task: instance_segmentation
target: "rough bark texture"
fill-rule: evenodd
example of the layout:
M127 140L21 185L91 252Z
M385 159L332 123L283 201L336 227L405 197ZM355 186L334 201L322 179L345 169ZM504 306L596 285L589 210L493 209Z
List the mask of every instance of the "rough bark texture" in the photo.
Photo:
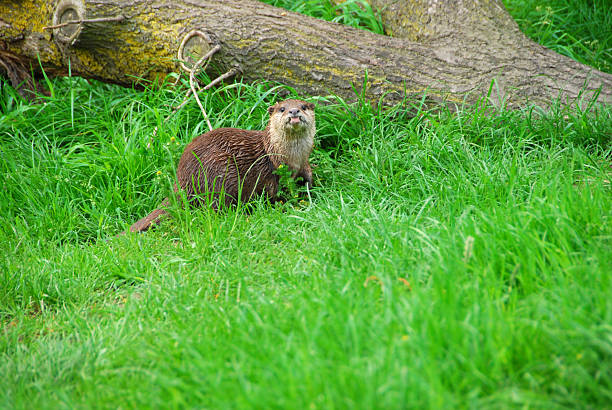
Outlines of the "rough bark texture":
M385 29L386 34L394 37L407 39L414 42L424 43L459 34L465 35L470 33L486 42L493 45L499 41L498 33L504 33L515 41L522 39L524 35L520 32L517 25L505 9L501 0L457 0L451 1L429 0L367 0L370 5L380 13Z
M609 74L603 73L539 45L523 34L500 0L461 0L451 1L429 0L366 0L379 11L387 34L419 43L431 48L442 59L451 64L460 64L473 71L471 77L495 76L496 82L493 98L515 93L514 89L536 101L540 101L541 89L547 89L553 95L564 93L568 96L576 96L589 85L594 86L601 80L603 95L601 101L610 102L612 90Z
M601 90L597 100L606 103L612 102L612 76L592 69L537 45L522 35L499 1L491 0L447 2L428 0L385 2L385 13L398 18L397 22L387 15L385 21L395 37L386 37L285 11L254 1L136 0L98 0L85 2L86 18L125 16L123 21L86 26L84 32L74 44L58 41L58 30L42 30L53 23L53 10L57 3L38 0L4 1L0 5L0 49L36 64L37 55L47 71L66 73L69 60L73 74L129 85L137 76L149 79L158 78L178 69L176 62L177 51L184 36L195 28L203 32L223 48L213 58L212 69L219 73L237 66L246 81L265 79L285 83L306 94L336 94L349 99L355 99L354 86L359 92L367 73L366 96L374 101L384 95L387 101L397 101L405 95L420 94L425 91L433 97L451 102L473 101L491 91L490 100L518 106L527 102L546 103L562 95L562 102L571 102L583 91L586 98Z

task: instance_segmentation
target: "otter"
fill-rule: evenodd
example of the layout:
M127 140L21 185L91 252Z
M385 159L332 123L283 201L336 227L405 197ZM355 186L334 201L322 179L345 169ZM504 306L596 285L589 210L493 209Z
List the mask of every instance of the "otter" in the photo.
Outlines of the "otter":
M293 178L301 178L301 183L312 186L312 171L308 160L314 144L315 122L314 104L294 99L290 99L274 104L268 108L269 120L267 127L262 131L255 131L232 128L222 128L213 130L197 137L187 145L179 161L176 173L179 187L175 184L175 193L179 188L185 192L190 205L197 206L208 204L216 210L222 201L226 205L246 202L264 193L272 202L277 199L279 176L274 172L282 163L291 169ZM129 227L130 232L144 232L159 221L168 212L164 209L170 204L167 197L156 210Z

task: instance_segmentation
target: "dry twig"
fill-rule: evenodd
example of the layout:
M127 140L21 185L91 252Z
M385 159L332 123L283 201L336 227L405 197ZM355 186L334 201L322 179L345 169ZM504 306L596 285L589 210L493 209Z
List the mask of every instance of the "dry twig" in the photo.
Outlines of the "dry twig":
M68 21L60 24L50 26L46 26L41 29L46 30L50 30L65 27L69 25L76 24L89 23L93 23L113 21L117 21L117 22L125 20L124 16L120 16L108 17L101 18L85 19Z

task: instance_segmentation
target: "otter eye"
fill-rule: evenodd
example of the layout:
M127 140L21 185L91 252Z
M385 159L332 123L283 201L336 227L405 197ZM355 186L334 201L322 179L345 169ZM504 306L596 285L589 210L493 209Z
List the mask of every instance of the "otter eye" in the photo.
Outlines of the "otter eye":
M285 107L281 107L279 110L280 112L284 112L285 111Z
M302 111L306 111L307 109L306 105L302 105L301 108Z

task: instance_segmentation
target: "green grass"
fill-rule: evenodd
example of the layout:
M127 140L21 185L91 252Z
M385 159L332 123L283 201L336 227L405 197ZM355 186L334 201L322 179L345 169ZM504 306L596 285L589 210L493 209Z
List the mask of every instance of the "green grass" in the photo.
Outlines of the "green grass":
M546 2L535 0L504 0L505 5L510 13L515 19L524 33L537 42L559 53L567 56L605 72L612 73L612 5L609 0L553 0Z
M154 208L172 190L174 168L185 144L207 128L195 102L166 120L185 92L168 87L131 90L70 77L52 81L53 94L38 105L25 105L3 81L0 92L0 175L0 408L116 407L449 408L477 407L607 408L612 399L612 167L612 106L596 107L589 113L573 109L486 112L494 108L483 106L466 107L457 113L419 110L419 101L409 101L385 111L374 110L370 104L317 99L318 140L313 156L315 184L310 201L271 205L261 201L252 207L220 211L172 209L173 220L143 235L113 236ZM266 109L284 88L266 83L222 86L202 99L215 127L262 128L266 120Z
M329 0L304 0L300 1L280 0L264 0L262 1L271 5L325 20L336 22L354 27L371 31L380 34L384 34L383 23L378 13L364 0L348 0L335 4Z

